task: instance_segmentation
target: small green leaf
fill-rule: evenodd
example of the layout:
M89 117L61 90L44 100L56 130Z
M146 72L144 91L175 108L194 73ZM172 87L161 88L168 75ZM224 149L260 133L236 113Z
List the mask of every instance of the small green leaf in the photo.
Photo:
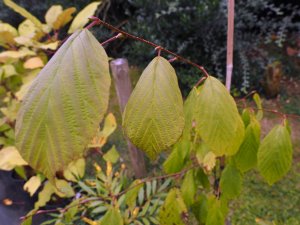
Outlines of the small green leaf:
M187 214L187 209L184 203L184 201L179 190L180 189L172 188L168 194L163 206L161 208L159 214L159 224L168 225L185 225L185 223L183 220L184 218Z
M208 200L205 194L200 194L197 198L193 205L192 206L192 211L196 218L200 223L201 224L205 224L207 218L208 208Z
M256 116L257 120L261 120L263 117L262 103L260 97L256 92L253 96L253 100L255 101L257 108L257 112Z
M232 199L236 197L240 194L242 187L242 177L238 169L236 169L233 165L229 164L227 164L227 165L223 171L222 172L221 178L220 181L220 185L222 196L223 196L228 199Z
M114 208L110 208L103 217L100 221L101 224L106 225L123 225L124 223L121 215L118 209Z
M115 147L114 145L110 150L103 155L103 159L108 162L115 163L117 162L120 156L118 152Z
M16 124L16 144L19 151L24 158L34 169L43 173L47 178L53 182L56 172L63 171L70 162L82 156L88 143L95 134L108 106L109 90L111 81L109 71L108 58L103 48L89 31L85 29L83 31L74 33L59 49L32 83L30 88L23 100L21 108L19 111Z
M196 182L200 184L203 188L208 189L210 188L210 183L207 175L205 174L203 169L201 168L199 168L196 172Z
M281 179L289 170L291 166L292 160L292 147L291 138L288 130L286 126L280 125L275 126L263 140L258 150L257 158L258 162L258 168L261 174L270 185Z
M182 133L184 126L183 103L181 94L178 85L176 74L174 69L168 61L162 57L155 57L143 72L134 90L133 91L125 108L123 116L123 125L125 133L135 146L145 151L148 156L152 159L155 159L159 153L174 144L178 139Z
M88 5L82 10L77 15L72 22L70 27L68 31L69 34L75 32L75 31L83 28L85 24L89 21L89 17L93 16L99 4L101 4L101 1L97 1L99 2L93 2Z
M205 81L203 85L198 88L199 93L197 97L196 112L196 129L200 136L208 146L217 156L224 155L228 155L232 154L232 149L231 151L230 146L234 145L237 141L236 139L240 139L241 135L237 135L239 128L240 118L235 101L229 93L223 84L214 77L209 76Z
M223 225L225 224L225 220L224 216L222 212L221 206L221 202L217 199L216 200L215 196L211 196L208 200L208 211L205 225Z
M182 196L187 207L189 207L194 201L194 197L197 189L194 176L194 172L193 170L189 170L185 175L181 185L181 190Z
M64 170L64 176L67 180L76 182L77 181L84 176L85 170L85 160L84 158L80 158L80 159L73 161L69 164L66 170Z
M69 198L74 196L75 194L74 190L73 189L70 184L66 181L65 180L57 179L55 183L56 184L55 193L61 197L65 197Z
M260 125L258 121L256 120L254 116L251 117L251 121L250 123L246 129L245 136L243 142L240 147L239 151L233 157L235 163L238 168L243 172L245 172L255 167L257 163L257 152L259 147L260 141Z
M179 172L185 165L186 160L188 155L189 155L190 149L190 142L188 141L181 141L177 143L176 143L171 153L166 160L163 165L164 171L169 174Z
M127 193L126 191L125 198L125 202L129 207L130 208L134 208L136 204L136 200L138 196L138 194L140 190L143 186L145 184L141 183L140 184L140 180L136 180L131 184L130 189Z

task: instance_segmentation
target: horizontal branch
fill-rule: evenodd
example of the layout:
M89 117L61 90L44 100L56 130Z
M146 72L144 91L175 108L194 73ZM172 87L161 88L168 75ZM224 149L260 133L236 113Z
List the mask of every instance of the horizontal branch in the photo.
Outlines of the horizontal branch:
M206 78L209 76L208 72L206 71L204 67L197 64L165 48L161 47L161 46L137 36L131 34L118 28L117 28L110 24L103 21L97 17L93 17L95 16L89 18L93 21L85 28L89 29L94 26L97 25L102 25L116 33L120 33L125 37L129 38L142 42L162 51L167 53L173 56L178 60L184 62L193 66L197 68L203 73Z

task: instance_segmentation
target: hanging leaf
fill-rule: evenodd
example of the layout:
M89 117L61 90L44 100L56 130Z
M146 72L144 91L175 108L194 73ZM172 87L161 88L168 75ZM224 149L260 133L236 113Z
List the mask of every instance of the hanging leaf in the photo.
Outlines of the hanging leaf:
M39 175L35 175L37 176L33 176L24 184L23 189L31 194L29 195L31 196L35 195L34 194L40 186L42 181Z
M242 172L245 172L255 167L257 163L257 152L259 147L260 141L260 125L258 121L256 120L254 116L252 116L250 120L252 120L246 129L246 131L245 136L243 142L240 147L239 151L237 153L233 158L236 165Z
M211 150L218 156L223 155L229 155L233 153L226 150L237 141L236 139L242 137L237 137L237 133L239 128L239 123L240 117L234 100L225 87L220 81L213 77L209 76L205 81L203 85L198 88L199 92L198 97L196 108L196 129L199 133L201 137Z
M205 225L224 225L225 223L224 215L223 215L221 207L221 203L220 200L216 199L216 197L214 196L210 196L208 199L208 209L206 221Z
M76 10L76 8L72 7L70 8L69 8L65 10L60 14L59 15L53 24L53 29L57 30L61 28L71 21L73 17L72 15Z
M184 103L184 112L185 124L183 132L183 139L185 139L190 140L191 132L192 129L194 124L193 125L195 118L195 105L197 104L197 100L198 90L194 87L193 87L186 100Z
M18 151L15 147L11 146L7 147L6 147L1 150L0 151L0 169L2 170L6 170L8 171L13 169L17 166L27 165L27 162L23 159Z
M193 170L189 170L185 175L181 185L181 190L182 196L187 207L191 206L194 201L194 197L196 193L197 187L195 181L194 175L194 171Z
M185 225L184 221L188 214L187 209L184 203L184 201L179 190L179 189L174 188L169 191L163 206L161 208L159 214L159 224L168 225Z
M282 125L275 126L263 140L258 150L257 158L258 162L258 168L261 174L270 185L271 185L283 177L287 173L291 166L292 160L292 147L291 138L288 130L286 126Z
M105 214L101 220L100 219L100 224L107 225L105 224L110 225L108 224L115 225L123 225L124 223L121 215L118 209L114 208L110 208Z
M34 16L25 9L17 4L10 0L3 0L4 4L6 5L27 19L31 21L34 25L40 29L42 29L42 23Z
M82 29L87 22L89 21L89 17L93 16L98 6L101 2L102 1L97 1L99 2L95 2L91 3L84 8L84 9L79 12L77 16L76 16L72 22L72 23L68 31L69 34L74 32L79 29Z
M81 157L88 143L95 134L99 124L103 117L108 105L109 89L111 80L109 74L108 58L104 50L93 36L87 29L72 35L55 54L33 82L30 89L25 96L20 110L18 116L16 126L16 143L21 154L28 163L35 169L42 172L52 182L57 171L62 171L72 161Z
M51 199L52 194L55 193L55 189L53 185L49 182L47 182L44 186L42 190L42 191L39 192L38 196L38 200L39 201L35 202L34 209L36 210L40 208L41 207L45 206L47 202Z
M179 172L184 166L190 151L190 142L188 141L181 141L177 143L176 143L171 153L166 160L163 165L164 170L167 174Z
M224 197L227 199L232 199L236 197L240 194L242 187L242 177L238 169L233 166L234 165L228 164L227 165L223 171L222 172L221 178L220 181L220 185L222 196L223 197Z
M123 116L123 126L126 134L133 144L146 152L146 153L151 159L155 159L160 152L166 149L176 142L180 136L184 126L183 103L181 94L179 89L175 71L168 61L161 57L155 57L143 72L134 90L133 91L125 108Z
M208 208L208 200L206 195L204 194L199 194L195 202L192 206L192 211L196 218L200 224L205 224L207 218Z

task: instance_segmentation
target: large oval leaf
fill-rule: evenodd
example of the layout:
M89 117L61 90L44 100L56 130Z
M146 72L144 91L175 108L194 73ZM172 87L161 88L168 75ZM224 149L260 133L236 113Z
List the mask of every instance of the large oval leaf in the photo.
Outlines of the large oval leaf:
M292 160L292 147L290 135L288 130L286 126L282 125L276 125L270 132L263 140L258 150L257 161L259 170L261 174L270 185L271 185L280 179L287 173L290 168Z
M16 131L16 141L17 147L24 159L35 169L44 173L52 182L56 172L62 170L73 160L80 158L85 148L97 130L99 123L102 119L108 105L109 91L111 80L109 74L108 58L104 50L98 42L88 30L75 32L62 46L43 69L34 81L25 97L17 118Z
M231 155L233 152L232 148L238 144L236 139L244 138L237 134L238 129L243 130L240 125L241 121L236 105L233 98L230 95L223 84L214 77L209 76L205 81L203 85L198 88L198 98L195 111L196 115L196 129L199 133L201 137L208 146L215 154L220 155Z
M155 57L143 72L125 108L123 118L123 124L125 132L133 144L145 151L148 156L153 159L155 159L158 153L175 143L180 136L184 127L183 102L179 88L175 71L168 61L161 57Z

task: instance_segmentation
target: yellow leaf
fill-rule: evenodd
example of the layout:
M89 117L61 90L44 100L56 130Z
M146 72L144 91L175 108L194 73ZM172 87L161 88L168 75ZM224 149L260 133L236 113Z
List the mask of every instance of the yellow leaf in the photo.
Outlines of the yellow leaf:
M83 28L84 26L89 20L88 18L94 15L95 12L98 6L101 2L102 1L97 1L99 2L94 2L88 5L81 11L78 14L74 19L68 31L68 33L72 33L79 29Z
M31 194L29 195L31 196L35 195L34 194L40 186L41 184L41 178L37 175L38 176L33 176L24 184L23 189Z
M7 31L0 31L0 45L9 44L13 44L15 43L14 38L14 36L12 35L13 34Z
M8 33L12 34L12 36L16 37L18 34L17 30L12 26L10 24L6 23L0 23L0 32L10 32Z
M96 135L93 139L91 145L88 146L90 147L101 147L107 142L107 138L114 132L117 126L116 120L113 114L111 113L109 113L106 117L104 123L103 129L97 134Z
M203 166L206 171L206 172L210 172L215 166L216 162L216 155L212 152L210 152L212 151L208 152L205 156L203 160Z
M33 44L32 38L25 36L17 36L19 37L15 37L14 40L17 44L22 45L28 46L32 46Z
M57 19L59 15L63 12L63 9L61 5L54 5L49 8L50 9L46 12L45 19L46 23L52 28L54 23Z
M57 30L59 29L71 21L73 17L72 18L72 14L76 11L76 8L72 7L70 8L69 8L65 10L58 16L56 20L53 24L53 29Z
M37 46L41 48L41 49L45 49L56 50L58 46L59 42L60 41L55 41L57 42L54 42L46 44L41 44Z
M3 64L2 69L4 73L4 77L6 78L14 75L17 74L17 73L14 66L9 64L10 65L4 65Z
M21 156L17 150L14 146L8 146L10 147L3 148L0 152L0 169L2 170L6 170L8 171L13 169L17 166L20 166L27 165L27 163Z
M38 31L34 24L29 20L28 19L24 21L19 25L18 30L20 36L24 36L28 37L33 38L37 32Z
M34 58L30 58L23 64L24 68L29 69L34 69L39 68L44 66L44 64L41 58L39 57L32 57Z
M55 189L55 193L60 197L67 197L67 198L71 197L75 195L75 193L72 187L71 186L66 180L56 179L55 182L56 186Z

